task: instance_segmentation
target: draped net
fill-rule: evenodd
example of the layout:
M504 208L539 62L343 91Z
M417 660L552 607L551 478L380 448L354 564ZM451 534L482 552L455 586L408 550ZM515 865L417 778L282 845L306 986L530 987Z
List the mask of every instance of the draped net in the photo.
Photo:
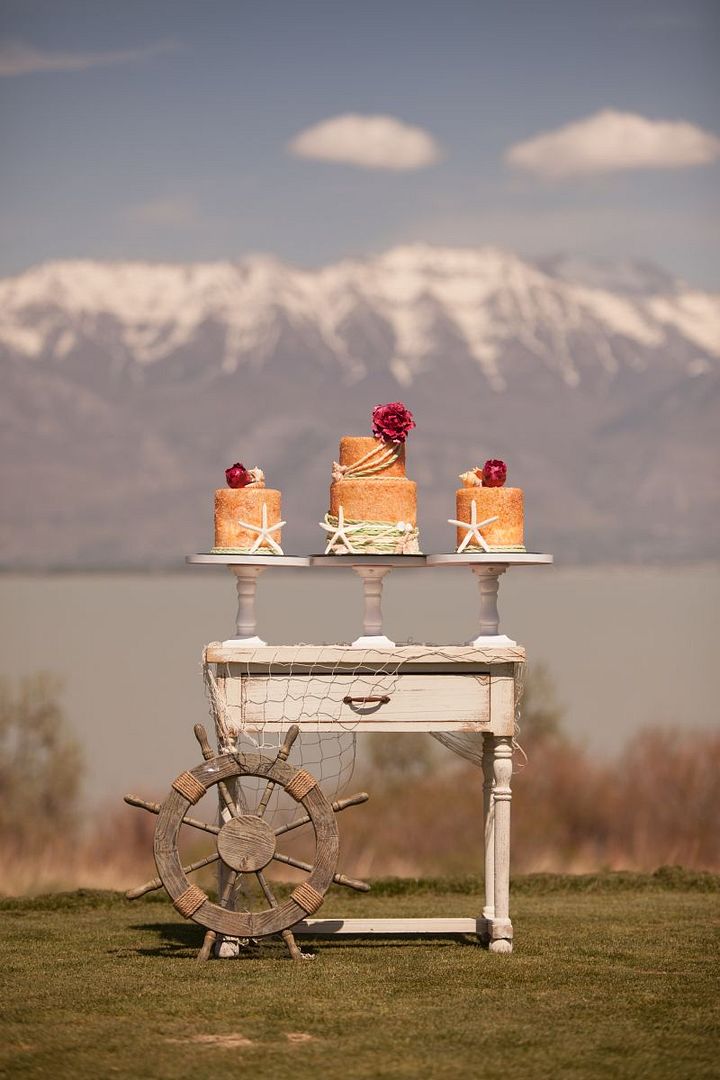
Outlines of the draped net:
M289 657L286 645L273 657L266 645L258 655L250 651L242 662L232 661L233 677L229 678L231 664L209 664L203 654L203 675L219 751L264 752L273 757L281 745L288 728L297 723L301 729L288 761L312 773L330 800L345 790L355 770L357 754L356 736L359 720L348 716L340 693L330 692L334 680L351 678L353 695L391 696L409 660L388 649L386 664L377 665L378 649L353 649L353 665L347 663L349 650L336 646L328 647L328 656L334 651L339 659L300 664L297 655L314 646L296 645L296 658ZM482 766L483 733L429 732L429 736L460 757L478 767ZM457 664L477 662L477 650L468 645L466 654L454 646L450 655L441 646L416 646L411 664L432 663L444 657ZM278 824L290 819L297 807L281 788L275 789L267 812ZM245 810L255 805L265 781L247 778L237 794ZM514 747L522 752L517 741L525 664L514 663L515 691L515 718ZM267 674L290 677L299 670L303 677L292 680L267 678ZM242 707L238 699L238 688L242 682ZM262 667L262 676L257 678L257 666ZM332 729L319 731L320 725Z

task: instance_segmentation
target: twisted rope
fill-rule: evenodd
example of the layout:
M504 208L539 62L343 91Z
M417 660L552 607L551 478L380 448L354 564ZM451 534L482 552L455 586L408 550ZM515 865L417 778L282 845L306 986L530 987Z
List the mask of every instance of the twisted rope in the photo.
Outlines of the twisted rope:
M332 474L333 481L355 478L365 478L383 470L396 461L398 457L398 451L393 446L385 446L380 442L368 452L350 465L343 465L333 461Z
M409 523L357 521L347 519L343 524L360 527L353 529L351 537L352 549L350 553L344 545L333 549L335 554L353 553L358 554L366 553L395 554L419 554L419 530ZM329 513L324 518L325 523L334 530L338 527L339 521L338 517Z

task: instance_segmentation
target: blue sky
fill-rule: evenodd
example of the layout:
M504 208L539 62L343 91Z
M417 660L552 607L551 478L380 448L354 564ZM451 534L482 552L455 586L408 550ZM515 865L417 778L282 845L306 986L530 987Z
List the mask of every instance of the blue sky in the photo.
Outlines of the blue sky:
M695 0L483 2L243 0L124 0L4 0L0 9L0 185L0 272L8 275L47 258L217 259L261 250L309 267L414 241L459 245L493 243L532 255L567 250L594 256L649 258L701 285L720 286L718 215L720 164L711 139L719 135L717 58L719 5ZM658 121L685 121L706 160L701 164L662 161L665 146L676 147L676 130L658 134L658 165L569 168L561 176L546 175L556 150L543 147L545 171L508 164L508 148L604 112L642 117L653 139ZM435 147L434 159L416 167L368 167L292 154L287 145L307 128L345 114L383 116L422 129Z

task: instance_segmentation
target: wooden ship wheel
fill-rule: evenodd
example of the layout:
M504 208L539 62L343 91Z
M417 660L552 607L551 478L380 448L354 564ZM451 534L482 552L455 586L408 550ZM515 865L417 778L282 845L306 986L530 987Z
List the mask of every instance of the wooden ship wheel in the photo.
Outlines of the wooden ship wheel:
M294 724L274 760L258 754L227 753L214 755L202 724L194 728L205 762L177 776L167 797L161 805L128 794L124 801L158 815L154 838L154 855L159 876L126 893L129 900L164 887L178 912L206 928L207 932L198 959L207 960L218 937L255 938L281 933L293 959L303 959L290 928L320 907L332 882L365 892L371 886L336 872L339 853L339 836L335 815L344 808L367 801L369 795L362 793L330 803L311 774L286 762L299 730ZM177 844L182 824L215 836L215 852L183 867ZM315 834L315 858L311 864L277 851L278 836L311 823ZM265 876L264 869L273 861L305 871L308 875L282 904L277 900ZM273 829L264 818L274 788L283 788L306 812L283 826ZM268 906L262 911L234 910L234 899L243 875L254 875ZM214 903L199 886L190 882L187 875L218 861L222 867L220 904ZM230 790L244 777L257 777L268 781L254 813L246 812ZM188 810L215 786L221 799L222 823L217 826L189 816Z

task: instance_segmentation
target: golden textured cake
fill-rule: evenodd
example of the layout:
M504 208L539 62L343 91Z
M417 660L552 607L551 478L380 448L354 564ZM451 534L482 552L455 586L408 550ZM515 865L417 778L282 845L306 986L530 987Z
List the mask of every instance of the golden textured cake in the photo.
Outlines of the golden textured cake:
M278 490L266 488L262 471L257 468L248 471L239 462L226 471L229 487L216 490L214 515L215 539L214 554L235 554L282 555L281 540L282 525L286 524L281 519L281 494Z
M414 423L410 413L400 402L378 407L373 412L373 436L346 436L341 439L339 459L333 466L333 479L330 489L330 509L321 525L328 534L326 554L413 554L419 551L416 486L405 474L405 437Z
M483 467L468 471L460 476L464 486L456 491L456 519L450 523L456 524L456 540L458 553L495 552L524 552L524 514L523 491L519 488L504 487L506 468L503 462L492 458Z

